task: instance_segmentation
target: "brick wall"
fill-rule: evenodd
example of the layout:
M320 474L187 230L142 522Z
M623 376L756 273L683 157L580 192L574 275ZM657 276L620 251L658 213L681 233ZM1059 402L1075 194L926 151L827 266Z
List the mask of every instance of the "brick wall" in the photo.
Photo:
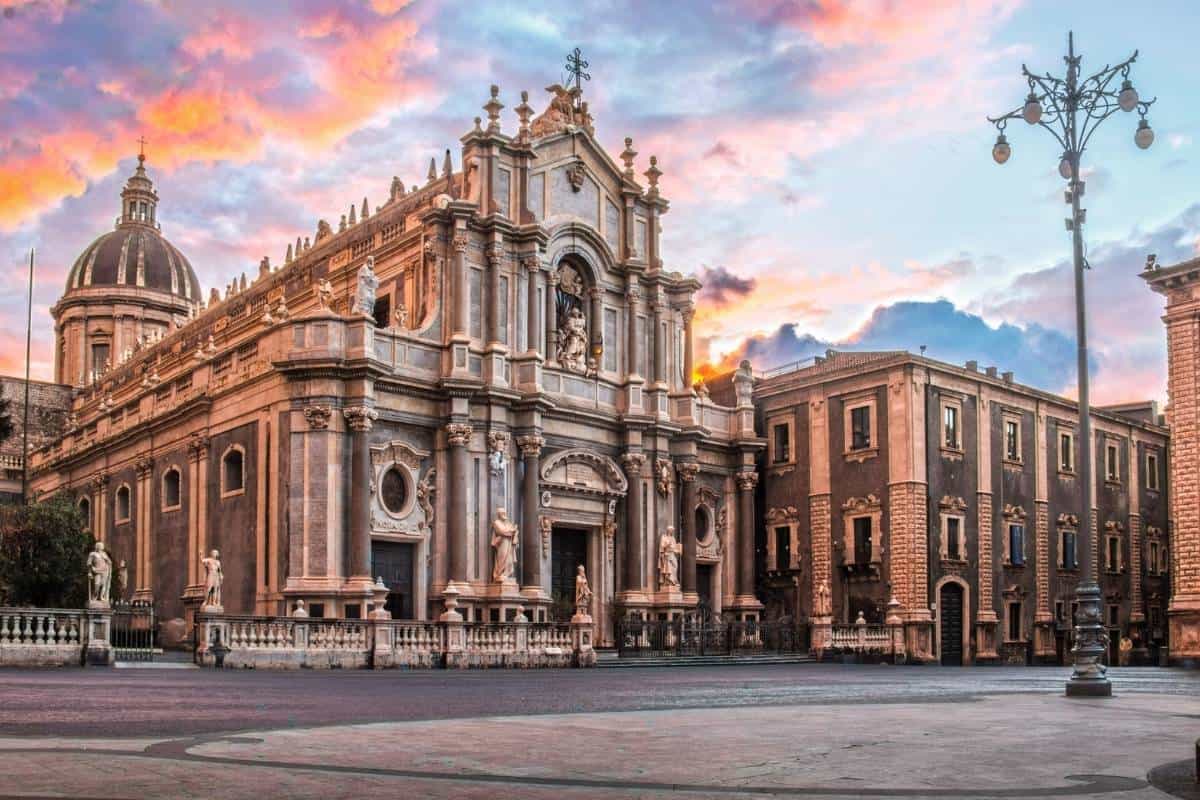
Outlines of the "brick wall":
M928 608L927 517L925 483L904 482L889 485L890 551L890 575L893 595L901 602L906 611Z

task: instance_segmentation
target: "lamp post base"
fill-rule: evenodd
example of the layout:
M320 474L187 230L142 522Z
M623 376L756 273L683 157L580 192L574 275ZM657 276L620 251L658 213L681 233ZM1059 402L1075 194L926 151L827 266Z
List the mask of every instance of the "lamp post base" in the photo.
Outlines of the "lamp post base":
M1101 622L1101 599L1099 587L1093 581L1078 587L1076 594L1078 606L1075 621L1074 670L1066 685L1066 697L1107 697L1112 695L1112 685L1106 675L1106 668L1102 662L1108 636Z

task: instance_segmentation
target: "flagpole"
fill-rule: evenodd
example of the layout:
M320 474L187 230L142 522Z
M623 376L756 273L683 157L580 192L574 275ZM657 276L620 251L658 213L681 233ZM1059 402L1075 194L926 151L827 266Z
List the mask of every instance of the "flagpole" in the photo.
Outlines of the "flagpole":
M22 501L28 504L29 446L30 373L32 314L32 304L35 249L31 247L29 266L27 317L27 329L24 398L24 403L22 429L23 446L22 471Z

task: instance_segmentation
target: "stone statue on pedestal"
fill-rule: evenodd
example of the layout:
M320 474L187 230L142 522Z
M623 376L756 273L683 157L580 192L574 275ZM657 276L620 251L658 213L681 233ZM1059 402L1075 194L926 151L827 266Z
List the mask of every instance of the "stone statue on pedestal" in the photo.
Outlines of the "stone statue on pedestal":
M210 553L208 557L204 558L201 562L205 572L205 599L202 607L209 608L223 609L221 593L223 581L223 573L218 550L214 549Z
M497 508L492 528L493 534L490 545L494 548L494 562L492 578L494 583L506 583L514 581L515 557L515 541L518 529L517 525L508 519L506 509L502 508Z
M93 551L88 555L87 564L89 579L89 596L88 607L106 607L110 606L110 594L113 564L110 557L105 551L104 542L96 542Z
M680 543L676 541L673 527L669 527L660 537L658 556L658 566L660 589L679 587L678 572L678 556L682 550Z
M577 573L575 581L575 597L576 615L581 616L585 616L590 615L590 610L593 594L590 588L586 574L585 566L581 564L577 566Z
M368 256L365 262L358 271L357 276L356 290L352 312L362 314L369 316L373 315L377 289L379 282L374 272L373 266L374 260L373 256Z
M557 358L560 364L577 373L583 373L587 371L587 358L588 344L585 318L581 310L574 307L568 314L560 331Z
M117 569L117 580L118 584L117 599L121 600L129 596L129 577L128 568L125 560L120 560Z

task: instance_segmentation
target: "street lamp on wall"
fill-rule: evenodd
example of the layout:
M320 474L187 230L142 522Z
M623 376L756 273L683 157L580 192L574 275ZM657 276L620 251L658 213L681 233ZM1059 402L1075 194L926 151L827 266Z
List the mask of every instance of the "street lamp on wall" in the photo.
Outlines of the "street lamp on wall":
M1140 118L1134 138L1137 147L1144 150L1153 143L1154 133L1145 116L1156 99L1141 100L1128 75L1138 52L1124 62L1106 67L1086 78L1079 77L1081 57L1074 52L1073 35L1069 33L1066 78L1037 75L1022 67L1030 91L1023 105L1001 116L988 118L1000 132L993 149L993 159L1000 165L1008 161L1012 150L1003 133L1009 121L1018 118L1049 131L1063 151L1057 172L1069 183L1065 198L1072 208L1066 227L1072 233L1076 315L1080 429L1084 445L1080 449L1081 532L1091 531L1093 470L1091 436L1084 272L1085 264L1082 229L1087 213L1079 204L1085 188L1080 176L1081 158L1092 135L1099 124L1117 112L1139 112ZM1081 579L1076 591L1078 610L1075 616L1074 669L1065 689L1068 696L1111 696L1111 685L1102 662L1107 636L1101 613L1101 597L1092 549L1084 540L1078 549L1082 552ZM1121 80L1119 89L1112 85L1119 76Z

